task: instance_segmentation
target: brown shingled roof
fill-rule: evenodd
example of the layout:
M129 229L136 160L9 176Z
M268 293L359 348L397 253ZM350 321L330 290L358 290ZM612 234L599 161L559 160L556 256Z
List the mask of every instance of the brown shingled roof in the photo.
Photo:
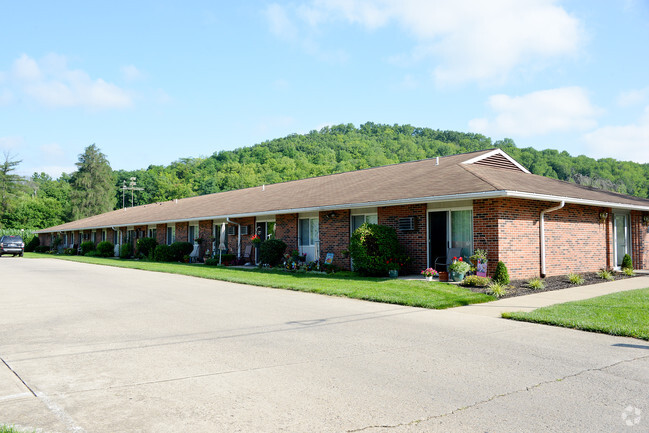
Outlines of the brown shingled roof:
M512 165L508 167L499 154L509 156L497 149L443 157L424 160L416 161L293 181L139 206L110 212L42 230L39 232L53 232L97 228L243 216L250 215L291 213L302 211L398 204L450 199L476 198L482 196L504 196L506 191L564 197L645 207L649 210L648 200L597 190L526 173ZM489 164L475 164L476 159L492 157L498 155L499 168Z

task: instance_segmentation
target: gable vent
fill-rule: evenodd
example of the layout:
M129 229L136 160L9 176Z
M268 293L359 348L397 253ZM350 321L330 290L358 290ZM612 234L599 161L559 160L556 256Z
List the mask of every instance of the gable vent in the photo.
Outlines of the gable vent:
M410 231L415 230L414 217L408 217L404 218L399 218L399 224L398 226L400 231Z
M508 169L510 170L521 171L519 167L512 163L511 161L501 154L495 154L488 157L473 162L473 164L478 165L486 166L494 168Z

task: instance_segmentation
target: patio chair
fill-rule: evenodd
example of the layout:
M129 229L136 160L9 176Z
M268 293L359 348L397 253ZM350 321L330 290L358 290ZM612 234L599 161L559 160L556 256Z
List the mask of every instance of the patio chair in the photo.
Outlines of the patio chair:
M252 245L246 245L243 258L244 259L243 262L247 264L248 262L249 264L251 259Z
M447 271L449 266L452 262L454 257L460 257L462 249L460 246L456 248L448 248L446 256L440 256L435 258L434 265L434 269L439 271L440 270Z

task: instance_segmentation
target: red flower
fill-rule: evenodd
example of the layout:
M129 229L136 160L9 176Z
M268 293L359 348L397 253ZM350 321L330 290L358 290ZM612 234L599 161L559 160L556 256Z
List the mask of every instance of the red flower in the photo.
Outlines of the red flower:
M463 258L461 257L460 256L458 260L460 261L463 261Z
M453 260L457 260L457 257L453 257Z

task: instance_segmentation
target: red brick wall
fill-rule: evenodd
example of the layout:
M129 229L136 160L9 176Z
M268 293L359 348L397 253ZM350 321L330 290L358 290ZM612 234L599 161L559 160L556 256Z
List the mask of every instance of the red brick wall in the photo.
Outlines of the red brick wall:
M189 223L187 222L177 222L175 225L175 237L177 242L187 242L188 240L188 231Z
M323 262L327 253L334 253L334 259L333 264L344 269L350 269L350 258L342 258L342 251L349 249L350 231L350 210L339 210L337 211L328 211L319 213L319 229L320 251L320 256Z
M165 224L157 224L156 227L156 240L159 245L163 245L166 244L166 235L167 225Z
M379 207L377 211L378 215L378 224L392 227L396 230L399 241L405 249L407 254L411 259L409 266L404 270L407 274L417 272L426 268L428 260L427 255L427 231L426 222L427 204L415 204L399 206ZM400 231L398 227L399 219L411 216L415 218L415 231Z
M199 253L199 260L202 260L205 254L206 250L210 250L212 254L213 228L213 220L199 220L198 237L204 239L200 246Z
M541 271L539 218L542 210L556 206L557 202L543 202L520 199L501 198L474 201L473 217L474 221L474 247L488 250L489 273L492 274L499 259L507 266L511 278L519 279L539 276ZM607 266L611 256L610 243L606 240L610 235L610 222L599 222L599 213L607 210L603 208L566 204L564 208L545 215L546 276L563 275L573 272L584 272L595 271Z
M294 214L284 214L276 215L275 235L277 239L283 240L287 245L287 251L290 251L298 249L298 214L292 213Z
M648 214L637 211L631 211L631 239L632 243L631 247L633 264L635 269L649 269L649 226L644 224L643 217Z

